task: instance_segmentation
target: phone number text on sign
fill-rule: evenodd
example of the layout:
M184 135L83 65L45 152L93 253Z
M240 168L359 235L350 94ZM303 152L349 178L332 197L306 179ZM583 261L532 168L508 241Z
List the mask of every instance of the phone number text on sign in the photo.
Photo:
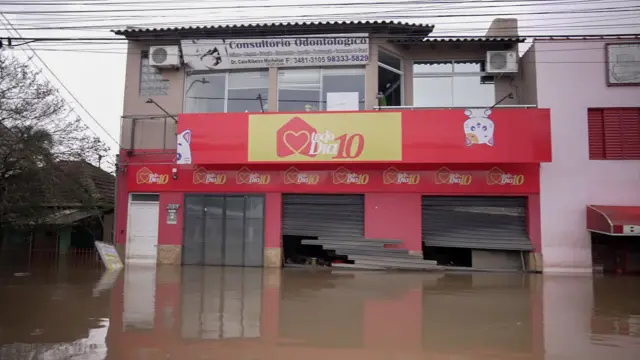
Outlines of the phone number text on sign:
M326 63L333 64L356 64L367 63L369 60L369 55L333 55L331 56L320 56L300 57L296 57L287 59L287 63L291 64L291 63L300 65L301 64L322 64Z

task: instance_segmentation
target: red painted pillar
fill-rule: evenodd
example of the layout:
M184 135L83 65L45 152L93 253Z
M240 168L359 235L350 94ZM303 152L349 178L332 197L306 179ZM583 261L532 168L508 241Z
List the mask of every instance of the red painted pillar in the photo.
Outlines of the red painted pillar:
M365 237L372 239L388 239L401 240L403 243L401 247L411 251L418 252L422 252L421 219L421 195L417 193L369 193L365 195Z
M265 198L264 244L265 249L270 248L282 248L282 241L281 231L282 225L282 193L266 193Z

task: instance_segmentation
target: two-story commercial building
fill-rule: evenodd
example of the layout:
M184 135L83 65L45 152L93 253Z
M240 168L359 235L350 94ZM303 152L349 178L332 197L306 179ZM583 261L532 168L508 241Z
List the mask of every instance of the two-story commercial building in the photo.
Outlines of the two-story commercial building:
M129 39L119 167L116 243L128 261L188 264L280 267L300 249L300 239L328 238L339 245L340 239L390 239L402 242L396 245L418 258L437 260L440 264L481 268L541 269L540 164L551 160L550 110L537 108L530 89L522 83L535 74L531 64L519 62L517 25L514 20L496 19L483 38L429 38L434 26L389 22L356 22L195 27L160 29L128 29L115 32Z
M523 90L533 102L552 111L553 162L541 165L542 254L545 271L562 272L591 272L593 267L609 272L624 273L640 273L640 192L638 188L640 179L640 36L592 36L563 38L537 38L520 62L534 64L523 84Z

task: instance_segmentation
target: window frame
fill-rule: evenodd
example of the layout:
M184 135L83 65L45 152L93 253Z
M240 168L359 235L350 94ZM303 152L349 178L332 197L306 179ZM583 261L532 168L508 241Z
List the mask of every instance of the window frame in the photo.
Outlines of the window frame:
M269 78L269 68L264 69L260 68L258 69L225 70L212 71L208 70L189 70L185 71L185 80L183 86L183 104L182 109L183 113L187 113L187 92L189 89L190 84L187 80L189 76L199 75L208 76L224 76L225 87L223 101L223 113L228 113L229 89L229 75L232 73L252 73L250 72L258 73L262 72L267 74L267 98L262 100L268 102Z
M309 71L314 70L319 70L320 74L320 82L318 104L324 105L325 109L316 111L314 112L327 112L326 107L326 101L324 101L324 73L326 70L353 69L361 70L364 80L363 93L363 97L366 101L367 80L366 71L366 66L346 66L324 67L296 67L278 68L276 75L276 111L280 111L280 89L281 91L280 72L282 71L301 70L305 70ZM366 110L366 105L362 107Z
M413 74L412 79L415 83L415 78L452 78L451 91L452 106L441 106L444 107L460 107L455 104L455 88L453 78L470 77L491 77L494 85L494 99L495 97L495 86L496 76L486 72L486 59L456 59L454 60L439 61L437 60L413 60L412 65ZM448 63L452 66L451 71L447 72L443 71L439 72L425 73L417 73L415 70L415 66L421 62L435 62ZM481 64L481 68L485 66L485 71L470 71L456 72L455 67L457 63L464 63L467 62L478 62ZM415 84L413 87L413 95L415 95ZM476 104L470 104L467 106L480 106ZM414 98L414 106L415 104L415 96ZM486 105L487 107L492 105Z
M589 161L640 161L640 145L639 141L629 143L629 139L635 139L640 136L640 107L591 107L587 108L587 143L588 157ZM625 120L628 124L629 118L625 119L624 111L635 112L635 118L631 118L632 124L635 124L635 129L624 125ZM611 120L610 116L617 111L618 113L613 123L609 123ZM628 135L632 129L637 135ZM611 132L613 127L613 134L608 133L608 128ZM611 138L619 140L611 142Z
M405 89L405 65L404 63L405 59L401 56L379 45L378 50L378 60L377 62L378 66L395 73L400 75L400 82L399 86L401 91L400 95L401 106L404 106L406 98ZM379 55L381 51L389 56L394 57L398 59L400 63L400 69L397 69L389 65L382 63ZM376 96L377 96L379 89L376 89ZM377 100L375 104L378 104Z
M148 63L150 59L148 50L142 50L140 53L138 84L138 96L141 97L167 96L169 95L169 87L168 85L163 94L142 94L143 74L144 76L143 67L154 67ZM156 74L160 75L161 79L156 81L160 83L164 83L168 84L170 80L165 78L159 70ZM147 64L143 64L145 60L147 60Z

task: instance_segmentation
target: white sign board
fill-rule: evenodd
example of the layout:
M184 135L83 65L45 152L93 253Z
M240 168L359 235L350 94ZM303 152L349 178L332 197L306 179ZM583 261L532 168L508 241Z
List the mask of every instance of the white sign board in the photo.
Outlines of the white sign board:
M96 241L95 244L97 250L106 268L110 270L120 269L124 266L114 246L113 245L98 241Z
M331 92L327 94L327 111L355 111L359 110L359 92Z
M181 42L184 61L191 70L217 70L276 67L334 66L355 65L363 65L369 63L369 39L368 34L338 34L336 35L327 35L276 37L263 39L215 39L185 40Z
M620 44L607 44L607 51L608 81L609 85L633 84L635 85L640 84L640 43L622 43Z

